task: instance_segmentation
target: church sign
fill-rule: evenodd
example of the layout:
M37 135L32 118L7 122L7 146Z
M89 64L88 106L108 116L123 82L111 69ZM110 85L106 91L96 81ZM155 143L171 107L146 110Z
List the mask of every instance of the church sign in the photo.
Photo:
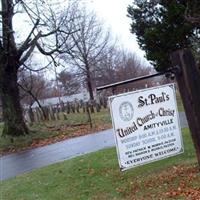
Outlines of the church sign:
M113 127L115 136L116 146L120 168L122 171L134 167L169 157L179 154L183 152L183 144L182 139L179 119L176 101L176 96L174 83L133 92L113 96L109 98Z

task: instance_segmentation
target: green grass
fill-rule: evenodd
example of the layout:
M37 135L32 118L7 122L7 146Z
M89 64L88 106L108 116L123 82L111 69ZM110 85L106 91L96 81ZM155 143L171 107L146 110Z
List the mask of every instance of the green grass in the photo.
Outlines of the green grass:
M184 112L184 109L181 97L179 92L176 93L176 99L179 113L180 112Z
M83 135L85 134L94 132L111 127L111 122L110 115L107 109L102 109L101 112L97 113L92 113L91 116L93 126L94 127L90 128L90 124L88 122L88 118L87 114L82 112L80 113L71 113L67 115L67 120L64 120L62 112L60 115L60 120L52 121L48 121L41 123L35 123L31 126L29 127L30 129L30 134L25 136L15 137L8 137L10 136L2 137L0 139L0 152L13 151L17 150L24 149L30 146L30 145L39 143L39 141L47 139L55 139L55 137L74 137L78 135ZM3 124L0 124L0 134L1 136ZM79 131L81 130L82 132Z
M187 188L193 188L191 189L199 188L200 174L195 172L191 182L189 178L191 175L191 169L196 169L196 160L193 146L188 129L184 129L183 133L185 148L184 154L135 168L132 169L125 172L120 172L119 170L115 148L108 149L76 158L60 163L49 166L8 180L2 181L1 186L1 200L83 200L112 200L116 199L123 200L135 199L156 200L163 196L163 199L185 199L181 195L171 198L162 195L167 191L171 191L172 188L176 189L185 180ZM167 177L172 177L169 181Z

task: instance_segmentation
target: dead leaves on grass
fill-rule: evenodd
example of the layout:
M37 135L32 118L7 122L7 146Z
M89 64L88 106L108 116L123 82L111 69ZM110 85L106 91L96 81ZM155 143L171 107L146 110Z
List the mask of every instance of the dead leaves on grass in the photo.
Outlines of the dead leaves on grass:
M177 185L173 187L174 186L169 187L168 191L164 193L164 196L169 197L167 198L182 197L187 200L200 200L200 185L198 186L193 186L194 181L195 183L199 181L199 169L198 167L194 167L178 166L179 167L175 167L170 171L173 172L169 174L169 177L173 176L174 181L178 182L177 183Z
M182 197L186 200L200 200L200 188L193 189L191 188L185 188L184 190L180 188L178 188L178 189L170 191L171 192L168 192L165 194L168 199L174 199L172 198Z
M52 131L56 133L56 136L51 137L46 139L37 139L33 140L31 144L26 146L22 148L8 148L1 151L1 154L4 155L11 153L14 153L31 149L44 146L58 142L71 138L82 136L96 132L104 130L111 128L111 126L110 124L106 124L96 125L92 130L88 124L73 124L75 125L51 126L46 126L46 128L42 128L42 132L52 132Z
M199 168L196 166L177 165L179 166L175 166L168 170L164 172L159 173L156 177L152 177L152 176L145 179L144 178L144 182L139 182L139 178L136 182L135 181L132 187L132 192L131 199L134 200L160 200L177 199L182 198L180 199L191 200L200 200L200 184L198 184L200 181L200 175ZM138 194L142 192L140 191L144 191L145 194Z

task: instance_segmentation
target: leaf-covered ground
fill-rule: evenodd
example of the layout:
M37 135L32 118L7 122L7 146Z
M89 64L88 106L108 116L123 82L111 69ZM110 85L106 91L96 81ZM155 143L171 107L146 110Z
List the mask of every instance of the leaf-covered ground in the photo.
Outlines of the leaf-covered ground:
M30 129L31 130L29 135L14 138L8 137L0 137L0 153L4 155L10 153L22 151L51 144L64 140L75 137L93 133L111 128L111 121L109 111L106 109L102 109L101 112L91 114L92 122L92 129L87 121L87 115L84 113L72 113L67 116L69 118L66 120L62 119L55 121L49 121L42 123L36 123L31 126ZM1 134L1 129L2 125L0 125L0 136Z
M200 198L200 172L198 166L193 164L192 165L188 164L187 165L179 164L181 165L176 165L163 171L158 174L153 176L151 175L146 177L144 181L141 181L141 179L137 179L134 181L131 199L139 199L143 200L152 199L164 200L171 199L178 199L199 200ZM141 192L145 189L145 192Z
M1 200L64 200L62 199L70 200L177 200L200 200L200 174L196 158L194 149L188 129L183 129L184 146L185 152L177 156L169 158L142 166L134 168L124 172L120 172L115 148L108 149L82 156L60 163L56 164L7 180L1 182Z

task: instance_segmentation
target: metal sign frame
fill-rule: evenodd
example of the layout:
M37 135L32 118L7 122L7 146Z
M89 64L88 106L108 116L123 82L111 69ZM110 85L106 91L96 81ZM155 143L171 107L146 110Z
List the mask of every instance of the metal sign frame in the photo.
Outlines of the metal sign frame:
M114 88L114 87L130 83L138 81L147 79L152 78L158 76L164 75L165 74L169 76L170 77L172 77L172 75L178 72L180 73L180 69L177 65L176 67L173 67L161 72L156 73L149 75L139 77L130 79L123 81L118 82L110 84L97 87L97 91L98 91L110 88Z

